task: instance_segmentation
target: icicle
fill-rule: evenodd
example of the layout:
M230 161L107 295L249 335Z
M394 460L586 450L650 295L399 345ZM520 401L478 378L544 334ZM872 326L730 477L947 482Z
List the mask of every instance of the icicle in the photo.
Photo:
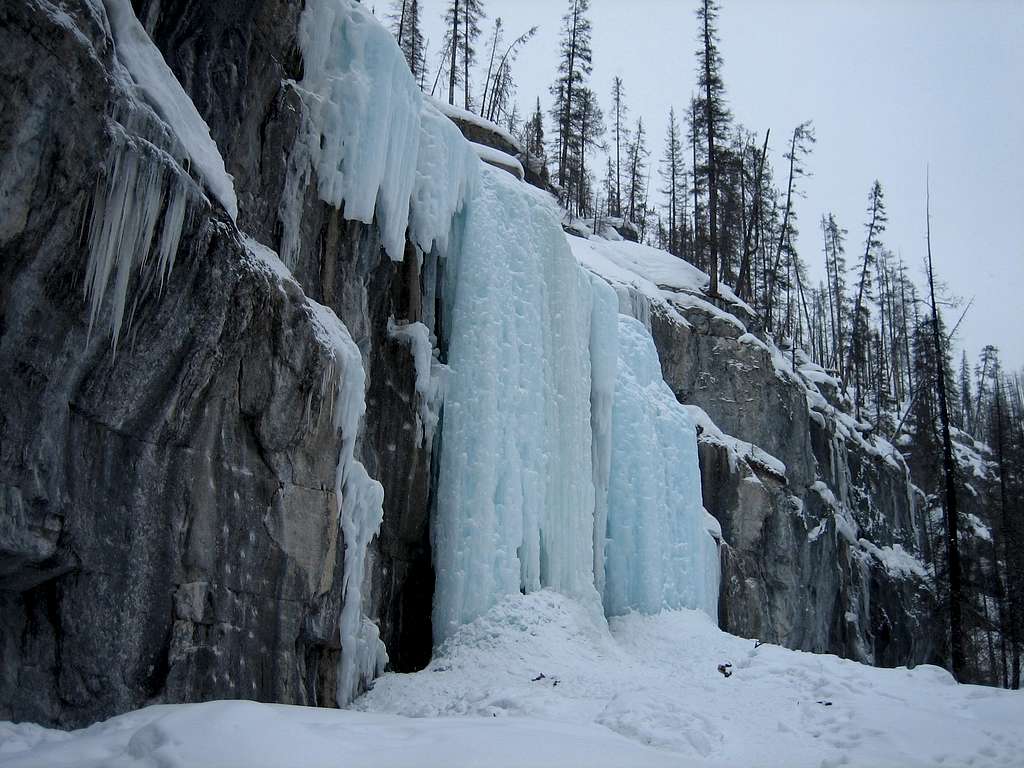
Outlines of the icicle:
M342 439L337 469L335 490L338 501L338 518L344 541L342 588L343 601L340 619L341 652L338 669L337 702L342 706L352 701L387 664L387 653L376 625L365 616L363 583L366 575L368 547L383 521L383 486L368 475L364 465L354 458L356 439L365 410L365 374L360 353L345 326L330 309L307 299L319 341L333 354L335 396L334 403L334 424L339 430Z
M304 75L301 82L292 84L302 99L301 132L289 162L288 179L280 210L284 234L281 257L289 264L294 252L301 212L294 208L315 169L319 196L324 202L343 210L345 218L370 223L376 218L387 255L401 262L407 233L424 253L436 246L445 253L453 218L471 195L480 162L455 124L424 99L393 36L363 6L350 0L308 0L299 23L299 42L303 53Z
M88 247L89 251L84 292L89 304L89 335L95 328L108 293L111 297L110 322L112 350L116 350L123 326L133 275L137 275L138 289L134 304L141 299L155 274L162 286L174 262L189 202L191 181L169 164L168 160L148 144L126 134L117 124L104 172L97 181L89 227ZM150 256L159 227L155 270Z
M417 416L417 440L428 446L432 443L434 433L439 420L445 384L449 370L448 366L441 363L429 329L421 322L398 325L391 316L388 322L388 335L408 347L413 357L415 372L415 389L417 394L419 409Z

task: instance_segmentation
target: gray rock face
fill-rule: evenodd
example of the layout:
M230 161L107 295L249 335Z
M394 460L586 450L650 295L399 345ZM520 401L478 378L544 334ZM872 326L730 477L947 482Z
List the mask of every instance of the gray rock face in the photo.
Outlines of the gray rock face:
M434 295L412 252L402 265L384 257L375 228L346 222L307 193L292 271L303 287L284 288L252 264L223 211L192 205L168 285L147 291L133 279L128 295L141 297L115 356L105 324L109 305L90 334L82 288L87 260L88 214L112 139L111 117L127 107L111 73L114 53L102 19L88 2L68 3L67 18L32 0L18 0L0 9L2 207L0 211L0 365L5 381L0 400L0 717L74 726L149 703L238 697L292 703L334 703L344 544L336 523L335 477L340 441L326 388L333 362L314 336L303 293L335 309L362 351L368 380L367 411L357 454L385 488L385 520L373 550L368 609L378 620L395 669L417 668L430 659L432 574L428 534L430 448L415 438L415 374L409 350L387 336L387 319L422 320L425 295ZM297 96L286 80L300 69L293 32L298 10L292 3L140 3L138 9L212 129L239 192L239 227L275 248L281 237L280 202L298 122Z
M145 704L226 698L331 705L335 698L345 543L338 530L335 481L341 438L334 426L328 382L334 363L315 337L305 298L330 306L345 323L362 354L367 379L366 412L355 453L385 490L383 525L372 545L363 608L379 625L394 670L415 670L430 660L433 581L429 537L433 450L419 434L414 364L408 347L388 333L389 322L424 322L439 338L441 261L408 247L402 263L386 258L376 227L350 222L317 198L315 176L291 188L303 105L295 84L303 70L294 32L301 7L283 0L134 0L135 10L211 129L236 185L240 230L286 255L298 285L278 283L250 257L223 210L192 198L173 269L162 287L136 274L128 288L130 319L114 354L107 322L112 307L108 296L92 329L85 297L90 217L117 133L115 119L131 107L114 74L113 49L101 11L87 0L68 0L59 14L45 0L12 0L0 11L0 290L0 717L74 727ZM919 519L904 475L808 416L804 392L776 377L763 352L714 316L691 315L692 329L654 313L653 326L666 378L682 401L700 405L725 432L757 444L786 463L784 477L755 461L734 461L722 446L703 440L700 449L706 506L724 526L721 624L730 631L885 664L924 660L931 650L921 584L889 574L860 547L836 535L836 517L817 482L857 511L861 533L876 545L913 544ZM167 137L157 132L136 137L146 164L166 163Z
M777 373L766 347L741 337L736 327L699 308L677 307L691 325L687 328L654 306L650 319L665 378L681 402L701 407L724 433L763 449L786 464L784 477L751 455L738 457L708 435L698 441L705 508L721 522L724 542L719 624L730 632L805 650L833 653L869 663L890 666L932 661L938 645L931 622L932 594L921 578L892 572L862 545L841 534L836 506L848 508L861 536L877 548L899 545L916 554L922 545L922 511L917 507L906 466L887 461L856 440L845 438L828 412L811 414L806 387Z

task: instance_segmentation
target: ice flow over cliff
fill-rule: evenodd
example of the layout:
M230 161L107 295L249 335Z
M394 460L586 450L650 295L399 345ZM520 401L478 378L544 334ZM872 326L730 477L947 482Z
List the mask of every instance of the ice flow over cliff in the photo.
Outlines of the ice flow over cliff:
M561 228L559 210L549 195L481 162L455 125L420 93L392 36L363 6L351 0L309 0L297 28L305 66L302 81L294 84L302 99L302 131L288 162L281 261L258 242L246 247L287 279L301 188L316 178L318 195L349 218L378 224L388 256L401 261L407 238L419 252L437 251L445 269L445 323L441 347L447 346L448 377L440 429L437 501L432 533L436 586L433 610L435 642L440 643L507 597L551 588L581 603L597 621L632 610L653 613L665 608L699 608L717 616L718 546L705 529L693 425L662 379L652 338L641 324L619 315L615 291L577 263ZM346 547L338 699L345 705L381 667L385 652L370 619L364 587L367 547L381 524L380 486L366 475L353 452L354 436L364 408L364 374L347 330L330 309L315 306L333 356L347 373L337 386L345 445L338 468L339 514ZM201 179L234 220L237 206L232 182L201 118L124 0L106 0L119 54L126 68L125 86L148 104L198 166ZM121 264L115 284L120 308L126 307L127 271L148 268L117 251L123 237L112 235L94 248L95 314L116 260ZM147 209L129 195L104 208L104 216L151 241L158 195ZM411 339L428 377L432 352L428 333ZM185 207L180 206L168 242L175 244ZM161 270L173 269L173 258L161 257ZM127 184L121 164L111 176ZM116 341L121 316L115 312L113 332ZM431 427L438 414L425 414L424 423Z
M389 254L400 257L399 237L408 231L418 249L437 247L445 258L448 379L441 426L437 505L433 526L435 642L440 642L509 595L552 588L583 603L596 616L684 607L701 608L716 616L718 559L715 542L704 528L694 431L687 414L662 381L653 342L643 326L619 317L614 291L577 264L561 228L558 208L548 195L478 161L461 135L418 91L392 38L361 5L347 0L318 0L307 5L299 30L307 67L303 82L314 164L324 199L358 219L380 218Z

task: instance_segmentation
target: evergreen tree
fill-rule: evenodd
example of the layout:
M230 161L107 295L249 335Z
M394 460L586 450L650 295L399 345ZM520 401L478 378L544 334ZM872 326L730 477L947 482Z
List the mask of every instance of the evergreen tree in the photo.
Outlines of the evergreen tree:
M634 223L640 224L642 219L646 215L647 179L647 160L649 153L646 147L646 136L642 118L638 118L633 137L628 149L628 168L625 211L628 215L628 219Z
M962 577L960 559L958 504L949 414L949 400L947 394L948 353L941 328L935 290L935 281L930 241L930 192L926 207L927 257L927 270L934 351L939 368L936 379L940 421L942 430L944 492L944 506L946 526L945 539L947 574L949 589L950 649L952 672L956 680L962 680L966 669L965 642L962 606ZM880 187L876 181L877 196L880 200ZM869 229L868 241L870 247L871 233ZM877 201L873 207L879 208Z
M701 101L692 96L687 116L687 138L690 145L692 177L691 192L693 205L691 230L692 236L691 263L699 269L707 269L705 254L707 240L701 200L705 192L708 172L706 156L704 148L704 129L702 119L704 112Z
M536 100L535 109L529 121L524 144L526 152L531 156L540 158L544 156L544 144L545 140L544 136L543 117L539 97Z
M847 366L848 371L852 370L855 382L855 412L858 420L863 402L862 382L865 377L866 352L870 327L869 320L870 314L865 302L871 298L871 271L875 261L876 252L882 246L879 238L885 227L887 220L882 189L880 184L876 179L870 192L868 211L869 219L866 225L865 249L861 266L857 293L852 312L852 332L850 356Z
M570 144L570 157L573 182L571 186L576 192L576 212L582 217L590 214L593 202L593 191L592 174L587 170L586 160L589 150L605 148L601 140L605 132L604 117L596 96L590 88L584 87L578 91L577 108L573 117L572 132L573 140Z
M787 153L783 156L789 161L789 171L781 222L777 242L774 262L768 277L769 283L766 311L766 322L769 328L775 328L773 312L778 302L778 295L783 287L790 294L792 285L794 253L792 243L796 233L793 201L798 192L797 181L808 173L804 161L810 151L810 147L815 141L813 126L810 121L805 121L794 128ZM791 311L787 300L785 327L791 326ZM781 272L783 255L786 257L786 272L785 277Z
M559 46L560 58L557 78L551 89L554 100L552 114L557 130L556 143L557 183L564 196L568 194L571 200L571 191L566 188L573 170L570 166L573 138L573 124L579 120L581 113L579 103L580 97L592 70L591 25L587 15L589 8L589 0L569 0L569 7L562 20L561 40Z
M617 76L613 79L612 94L612 126L614 146L614 183L613 187L614 199L609 193L609 211L612 216L622 217L622 158L624 150L629 141L629 130L626 125L628 110L624 100L624 88L622 78Z
M424 40L421 29L421 14L419 0L394 0L392 12L390 18L392 31L413 75L415 80L422 85L423 74L426 66L426 54Z
M963 350L960 371L960 422L959 426L970 434L975 435L972 409L973 405L971 391L970 369L968 363L967 350Z
M700 37L698 51L698 81L702 96L703 120L704 135L707 142L707 172L709 239L709 260L708 270L711 280L709 288L710 295L717 296L719 272L717 161L716 141L724 136L728 115L724 100L724 87L721 75L722 60L719 50L717 23L719 8L717 0L701 0L697 13L700 29Z
M767 150L770 133L769 129L765 134L762 150L758 154L753 144L749 145L746 154L748 166L753 169L753 173L747 173L754 181L750 194L752 201L743 237L743 249L737 281L736 290L739 297L749 301L757 308L759 306L758 275L764 272L759 266L759 252L763 262L764 240L763 236L765 200L769 197L771 169L767 162Z
M446 59L443 65L447 71L449 80L448 103L454 105L456 86L461 83L463 87L464 108L471 111L472 105L470 94L470 72L476 60L475 44L481 32L480 22L484 15L482 0L450 0L444 17L446 30L444 50Z
M825 245L827 281L829 292L833 344L832 365L838 369L840 376L844 375L844 354L848 329L846 313L846 283L845 238L848 232L838 225L832 212L821 220Z
M674 255L681 256L680 237L680 224L678 213L682 199L686 198L685 178L678 124L676 118L674 108L670 109L665 148L659 172L665 185L660 191L665 195L667 205L666 240L667 250Z

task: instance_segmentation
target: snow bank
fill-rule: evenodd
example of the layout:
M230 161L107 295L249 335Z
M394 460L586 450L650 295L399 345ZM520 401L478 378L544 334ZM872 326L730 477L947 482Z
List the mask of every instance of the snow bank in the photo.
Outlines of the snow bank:
M685 327L691 325L669 303L668 294L650 280L622 265L615 258L615 250L621 243L611 243L599 240L570 236L568 240L574 255L581 265L608 282L615 290L619 298L619 312L633 316L650 328L650 307L657 304L674 320Z
M520 154L524 154L524 149L518 140L506 129L476 114L449 104L445 101L428 96L426 98L434 107L448 118L473 125L487 132L497 135Z
M637 743L592 723L553 723L534 718L419 718L239 701L220 701L200 704L152 706L70 734L26 725L0 724L0 756L8 768L277 768L419 768L423 766L444 766L452 768L517 764L554 768L577 764L608 768L670 768L678 765L673 756Z
M682 405L693 424L700 427L700 441L719 445L727 449L731 468L734 472L740 460L773 475L782 482L786 481L787 466L781 460L765 451L755 444L734 437L723 432L703 409L695 405Z
M648 616L634 613L610 620L610 629L594 623L576 603L547 590L532 594L509 596L478 620L458 630L424 671L412 675L386 674L355 706L361 710L427 717L515 719L539 717L553 723L597 723L636 742L666 751L682 766L758 766L762 768L818 768L822 765L906 766L1014 764L1023 745L1024 695L990 688L955 684L950 674L936 667L879 669L829 655L798 652L725 634L701 611L670 611ZM732 675L726 679L717 668L730 663Z
M983 768L1017 764L1024 745L1024 697L1018 692L955 683L947 672L936 667L880 669L832 656L794 651L725 634L700 611L672 611L650 616L633 614L598 623L577 602L548 590L506 597L477 620L455 632L426 669L416 674L385 674L351 711L232 702L150 707L71 734L29 725L0 724L0 759L7 768L151 768L209 768L236 765L251 768L317 768L321 766L480 766L643 766L799 768L846 765L898 768L971 765ZM728 679L717 670L721 664L732 664Z
M889 573L895 576L903 578L916 577L923 579L927 579L929 575L927 570L921 561L908 552L899 543L884 547L880 547L862 538L858 542L860 547L879 560Z
M472 149L480 159L489 164L502 169L510 173L522 182L525 175L523 168L518 159L506 153L488 146L474 142L470 142Z

